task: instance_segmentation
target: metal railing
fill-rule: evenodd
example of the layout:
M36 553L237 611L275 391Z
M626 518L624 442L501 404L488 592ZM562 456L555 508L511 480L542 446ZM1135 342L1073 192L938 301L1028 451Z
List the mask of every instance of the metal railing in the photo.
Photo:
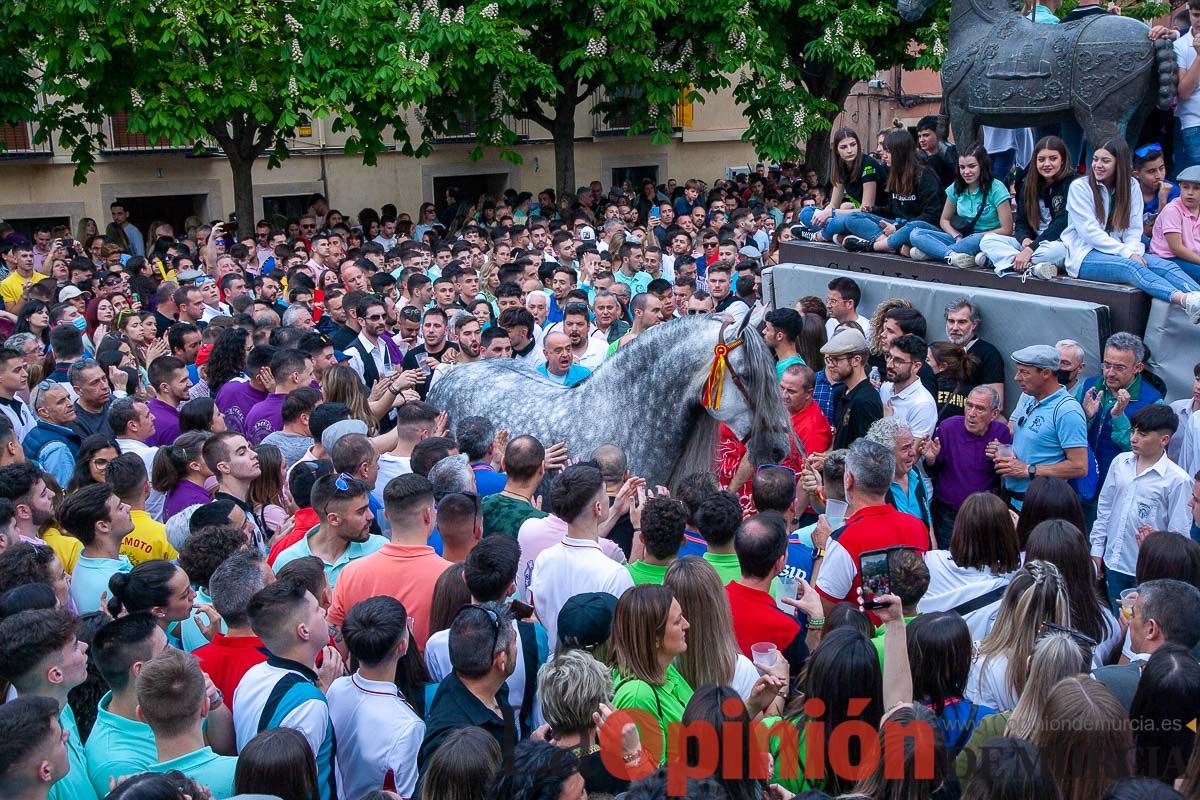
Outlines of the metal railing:
M0 125L0 143L3 148L0 152L0 158L25 158L33 156L53 156L53 146L50 140L35 144L36 135L39 128L36 122L30 121L23 121L15 123Z
M185 152L194 149L189 145L175 145L164 139L153 141L143 134L131 132L128 126L128 115L123 112L107 117L103 124L102 131L105 137L105 145L100 152L107 153L117 153L170 151Z

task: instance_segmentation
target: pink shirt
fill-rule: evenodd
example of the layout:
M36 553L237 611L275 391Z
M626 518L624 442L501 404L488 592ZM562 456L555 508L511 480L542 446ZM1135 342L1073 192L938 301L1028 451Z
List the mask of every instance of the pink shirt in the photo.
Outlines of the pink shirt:
M1194 214L1187 209L1181 198L1176 198L1168 203L1160 213L1154 224L1150 250L1151 254L1166 258L1175 258L1166 238L1167 233L1179 233L1182 237L1182 245L1193 252L1200 253L1200 214Z
M520 527L518 537L521 552L516 582L519 596L524 601L528 602L529 592L528 588L531 581L534 561L541 552L560 543L567 534L568 527L565 521L554 515L543 518L532 518L525 521ZM602 552L617 563L625 563L623 552L617 544L605 538L600 538L598 543Z

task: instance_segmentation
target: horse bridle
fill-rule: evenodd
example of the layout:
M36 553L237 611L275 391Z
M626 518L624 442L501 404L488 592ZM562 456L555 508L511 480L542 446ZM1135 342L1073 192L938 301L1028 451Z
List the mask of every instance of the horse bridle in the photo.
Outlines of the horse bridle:
M725 342L724 333L728 326L733 323L731 319L727 318L722 321L713 350L713 360L702 398L702 404L708 408L717 410L720 406L724 376L727 371L732 382L750 408L754 407L754 401L742 378L729 359L730 352L744 344L744 333L730 343ZM738 440L745 446L753 431L749 432Z

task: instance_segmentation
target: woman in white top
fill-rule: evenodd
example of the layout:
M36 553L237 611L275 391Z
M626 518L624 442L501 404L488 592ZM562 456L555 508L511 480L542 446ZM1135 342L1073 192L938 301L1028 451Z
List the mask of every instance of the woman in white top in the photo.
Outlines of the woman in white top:
M1068 192L1068 223L1061 239L1067 249L1066 269L1070 276L1090 280L1129 284L1137 287L1153 297L1179 306L1187 311L1192 322L1200 325L1200 285L1173 263L1145 252L1142 237L1143 202L1141 192L1131 173L1131 156L1128 146L1123 139L1113 137L1095 150L1090 170L1085 177L1073 182Z
M1072 523L1059 519L1042 521L1030 533L1025 557L1030 560L1041 560L1054 564L1063 576L1069 601L1072 628L1099 643L1093 653L1092 668L1103 666L1112 650L1122 642L1122 631L1099 591L1094 567L1090 562L1090 551L1088 542L1081 531Z
M1030 657L1043 623L1070 627L1070 613L1065 582L1055 565L1042 561L1028 561L1015 575L1004 595L993 629L979 645L964 694L970 701L1002 711L1013 709L1028 677Z
M966 499L957 514L949 549L928 551L924 556L930 575L929 587L918 605L918 613L956 611L965 619L974 641L981 640L989 633L999 607L1002 595L1022 561L1014 525L1005 503L997 496L987 493L976 493Z
M700 557L684 557L674 562L665 574L664 585L671 590L690 624L688 632L689 648L676 659L676 666L689 685L696 688L706 685L731 686L745 702L749 699L753 688L759 677L759 672L752 662L739 651L734 635L730 608L726 593L714 568ZM788 667L781 654L777 659L778 674L786 680L788 676ZM767 710L768 715L781 714L783 698L776 698L777 707Z

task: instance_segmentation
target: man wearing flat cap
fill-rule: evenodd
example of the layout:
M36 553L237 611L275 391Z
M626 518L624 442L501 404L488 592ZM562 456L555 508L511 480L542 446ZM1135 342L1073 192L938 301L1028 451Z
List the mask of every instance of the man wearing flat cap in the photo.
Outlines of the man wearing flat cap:
M861 331L853 328L842 328L820 350L824 356L826 376L831 383L844 382L845 390L837 400L832 422L836 430L832 449L843 449L865 434L873 423L883 417L883 406L877 391L868 379L865 370L869 353L869 344Z
M1033 345L1014 352L1011 357L1017 366L1014 378L1022 392L1008 423L1013 434L1012 454L997 453L998 441L988 445L988 452L995 460L997 474L1001 476L1011 506L1019 511L1029 484L1036 477L1078 478L1087 474L1087 423L1082 407L1058 381L1059 356L1056 347L1048 345Z

